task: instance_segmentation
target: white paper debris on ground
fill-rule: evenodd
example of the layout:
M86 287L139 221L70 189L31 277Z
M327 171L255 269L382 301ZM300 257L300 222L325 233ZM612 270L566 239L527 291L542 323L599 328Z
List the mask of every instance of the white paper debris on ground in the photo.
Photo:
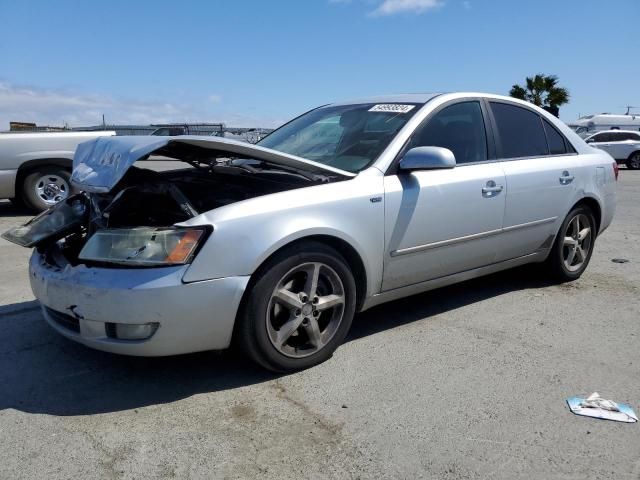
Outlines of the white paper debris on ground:
M574 414L596 418L628 423L633 423L638 421L638 417L630 406L622 403L618 403L601 398L596 391L587 398L579 397L572 397L567 399L567 403L570 409Z

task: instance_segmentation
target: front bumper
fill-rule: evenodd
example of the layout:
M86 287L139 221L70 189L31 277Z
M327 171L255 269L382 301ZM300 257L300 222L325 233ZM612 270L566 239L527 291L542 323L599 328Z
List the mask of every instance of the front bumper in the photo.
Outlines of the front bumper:
M80 265L74 266L55 255L55 261L50 260L51 256L34 250L29 263L30 283L35 296L43 306L43 314L49 325L64 336L93 348L114 353L142 356L161 356L227 348L230 343L237 310L248 281L248 276L232 277L189 283L181 282L188 265L145 269L97 268ZM158 328L147 340L121 340L108 335L109 324L157 324Z

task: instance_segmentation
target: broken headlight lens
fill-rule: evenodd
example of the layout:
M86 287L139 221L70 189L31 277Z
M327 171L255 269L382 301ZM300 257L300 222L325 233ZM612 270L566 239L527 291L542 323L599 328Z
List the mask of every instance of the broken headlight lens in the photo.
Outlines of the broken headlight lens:
M25 247L32 247L45 240L53 241L63 237L85 223L88 213L87 199L83 194L78 194L60 202L40 214L21 226L13 228L2 234L2 238Z
M176 265L189 263L193 257L199 244L205 239L208 229L204 227L192 228L161 228L141 227L128 229L108 229L100 230L91 236L79 254L81 260L137 266L149 266Z

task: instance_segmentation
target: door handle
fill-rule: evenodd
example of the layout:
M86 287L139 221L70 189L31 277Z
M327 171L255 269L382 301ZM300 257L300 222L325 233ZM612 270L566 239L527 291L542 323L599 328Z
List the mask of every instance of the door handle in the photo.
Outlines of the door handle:
M570 175L568 171L564 171L560 177L559 178L561 184L563 185L567 185L569 184L573 181L575 177L572 175Z
M486 198L490 198L495 196L499 194L503 189L503 185L496 185L495 181L491 180L486 182L486 186L482 188L482 196Z

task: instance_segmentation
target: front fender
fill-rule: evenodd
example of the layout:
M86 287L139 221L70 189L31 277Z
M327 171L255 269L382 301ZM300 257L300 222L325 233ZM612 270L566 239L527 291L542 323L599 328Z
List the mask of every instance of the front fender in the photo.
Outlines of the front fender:
M186 225L211 224L214 230L186 273L183 280L189 282L231 276L251 275L271 255L288 244L311 236L324 235L334 237L351 245L361 258L367 275L368 295L379 290L382 274L382 264L384 244L384 201L372 202L371 197L383 197L382 176L355 177L356 179L283 192L256 198L220 208L191 219Z

